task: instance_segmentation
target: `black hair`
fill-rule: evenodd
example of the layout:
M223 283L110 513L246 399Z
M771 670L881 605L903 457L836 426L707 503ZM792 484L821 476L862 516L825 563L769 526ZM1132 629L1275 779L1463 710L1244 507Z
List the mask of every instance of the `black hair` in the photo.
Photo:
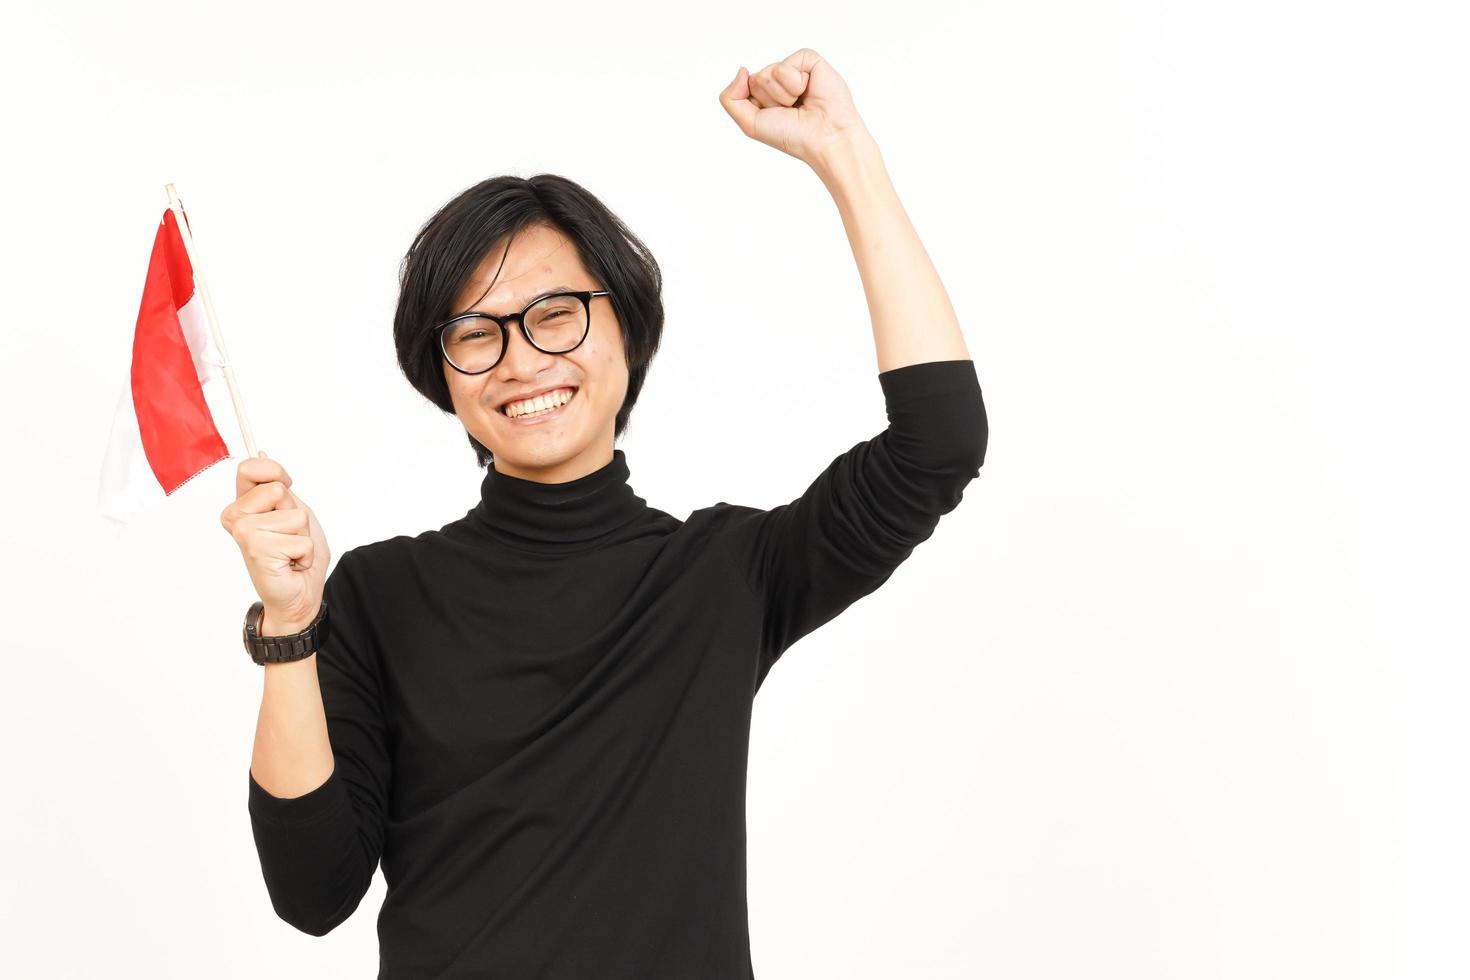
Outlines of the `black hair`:
M467 188L439 209L419 230L400 266L398 299L393 329L399 367L416 390L446 413L454 413L434 328L454 314L453 305L494 244L528 226L547 224L575 243L583 265L609 295L619 325L629 377L626 396L615 419L615 438L623 435L661 338L664 318L661 271L650 250L593 194L567 177L544 173L526 177L498 175ZM486 467L494 460L491 451L467 432L479 466Z

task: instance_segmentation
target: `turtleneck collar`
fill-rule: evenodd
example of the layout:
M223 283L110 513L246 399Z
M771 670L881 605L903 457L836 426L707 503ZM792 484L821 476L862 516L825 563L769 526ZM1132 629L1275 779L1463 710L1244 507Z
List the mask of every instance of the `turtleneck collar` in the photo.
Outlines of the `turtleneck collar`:
M611 462L577 479L560 483L545 483L502 474L492 464L481 484L481 500L471 513L493 532L526 549L558 553L579 550L620 529L647 510L646 500L636 494L629 482L630 471L623 450L615 449Z

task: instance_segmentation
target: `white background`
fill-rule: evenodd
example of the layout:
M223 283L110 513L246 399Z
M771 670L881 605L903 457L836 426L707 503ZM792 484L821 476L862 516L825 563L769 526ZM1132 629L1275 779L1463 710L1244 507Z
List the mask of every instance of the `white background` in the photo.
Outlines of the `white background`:
M719 500L769 507L798 494L832 457L886 424L863 292L831 197L804 164L742 136L716 99L739 65L755 70L810 45L844 76L959 313L984 391L993 435L981 479L886 586L789 651L756 700L749 773L749 925L758 978L1438 978L1470 973L1465 596L1467 33L1450 4L1073 2L973 5L293 4L11 4L3 22L4 510L0 972L12 977L272 978L374 975L381 875L354 916L324 939L300 934L273 916L252 844L245 792L262 676L238 643L251 583L218 514L234 495L234 459L219 464L120 535L95 515L96 481L167 181L178 185L259 446L286 465L339 555L355 545L444 525L474 506L481 476L458 421L425 403L396 371L390 328L398 262L421 223L459 190L496 173L560 172L586 185L647 241L666 272L667 335L623 447L639 494L678 517Z

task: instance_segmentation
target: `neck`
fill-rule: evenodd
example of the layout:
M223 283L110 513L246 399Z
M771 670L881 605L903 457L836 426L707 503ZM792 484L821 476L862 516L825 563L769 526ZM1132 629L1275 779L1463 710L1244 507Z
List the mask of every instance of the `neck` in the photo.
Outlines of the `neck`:
M629 481L630 471L623 451L615 448L607 462L576 477L555 482L529 479L491 467L482 481L480 501L472 512L479 522L499 538L523 549L562 554L586 549L600 543L647 511L646 501L635 493ZM549 471L537 471L539 475L549 475Z

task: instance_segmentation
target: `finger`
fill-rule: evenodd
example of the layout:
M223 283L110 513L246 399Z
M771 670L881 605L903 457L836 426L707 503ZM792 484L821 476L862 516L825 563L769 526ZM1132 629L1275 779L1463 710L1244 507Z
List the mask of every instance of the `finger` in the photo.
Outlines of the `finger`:
M305 510L296 508L241 515L235 526L242 536L257 530L267 530L285 534L309 534L309 516Z
M750 99L749 74L742 65L737 71L736 76L719 95L719 101L744 134L753 138L755 133L755 118L759 107Z
M284 558L288 560L282 564L294 570L304 570L311 567L311 557L314 547L314 543L309 535L305 535L264 530L251 539L251 549L250 556L258 562L267 558Z
M816 51L810 48L804 47L797 50L782 60L781 64L794 66L804 73L809 75L817 64L824 60Z
M309 508L289 488L289 484L287 484L287 495L293 508L304 510L309 512Z
M250 526L249 521L254 518L276 514L286 514L288 523L293 526L299 523L303 527L309 527L310 511L282 482L273 481L256 485L228 505L220 515L221 524L233 535L246 532Z
M292 481L280 463L262 455L243 459L237 467L237 497L243 494L257 484L279 480L289 487Z
M758 108L764 108L768 107L762 92L762 83L759 72L747 76L747 87L750 93L749 100Z
M752 77L751 82L753 97L761 108L770 108L787 105L795 98L787 95L781 87L774 82L771 75L772 68L768 67Z
M819 53L809 47L803 47L795 51L782 60L779 64L793 68L800 72L802 80L798 96L804 95L811 82L811 78L817 71L819 67L825 65L825 61Z
M795 102L805 91L809 77L808 73L804 72L797 66L784 62L775 66L772 72L773 81L783 90L791 95L789 105Z
M291 493L280 480L257 485L238 498L234 506L239 514L258 514L280 509L293 509L297 506Z
M788 76L783 76L782 69L786 67L780 64L770 65L755 77L759 85L759 91L771 104L789 107L800 94L801 89L792 90L787 83L799 84L799 79L793 80Z

